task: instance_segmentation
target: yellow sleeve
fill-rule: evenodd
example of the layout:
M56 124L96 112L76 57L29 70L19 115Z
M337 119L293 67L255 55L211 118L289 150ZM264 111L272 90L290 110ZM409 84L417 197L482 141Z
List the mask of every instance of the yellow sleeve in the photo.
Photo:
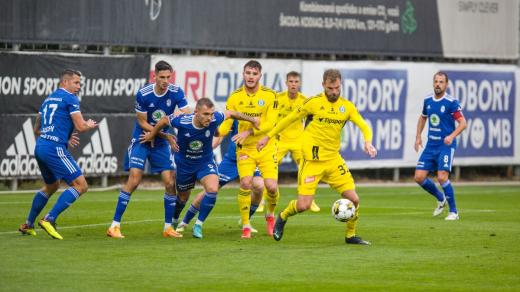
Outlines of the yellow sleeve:
M372 142L373 134L372 130L358 111L356 107L355 106L351 104L350 110L349 111L350 115L349 120L351 121L359 127L363 135L365 142Z
M295 121L301 119L309 114L309 106L306 105L310 103L307 103L297 109L293 111L286 117L279 121L278 122L275 128L274 128L266 134L270 137L270 138L277 135L278 134L288 127L289 125Z
M265 120L261 120L261 122L258 130L253 129L253 133L255 136L260 135L262 135L273 129L273 128L276 124L276 122L278 118L278 101L276 97L276 95L272 102L267 108L267 112Z
M229 110L236 111L234 100L235 100L234 95L230 95L232 96L229 96L227 101L226 102L226 110Z
M230 131L234 121L234 119L230 119L232 118L228 119L227 119L219 126L218 131L220 137L223 137L227 135Z

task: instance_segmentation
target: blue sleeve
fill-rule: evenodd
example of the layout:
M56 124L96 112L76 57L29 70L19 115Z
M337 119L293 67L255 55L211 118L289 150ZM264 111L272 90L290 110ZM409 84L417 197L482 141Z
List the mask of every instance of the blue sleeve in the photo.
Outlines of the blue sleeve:
M172 114L168 116L168 119L171 127L173 127L178 128L180 124L180 117L183 115L180 115L176 117L175 118L173 114Z
M225 119L225 114L222 112L218 111L217 110L214 114L215 119L217 124L217 126L221 124L222 124L222 123Z
M428 99L424 99L423 104L422 112L422 116L427 116L426 105L426 100Z
M138 91L136 95L135 107L135 111L138 112L147 112L145 104L145 99L142 95L140 91Z
M184 91L179 87L177 94L176 92L176 96L175 100L178 108L180 109L185 107L189 104L188 103L186 99Z
M458 111L461 111L462 109L459 102L457 101L459 100L454 100L451 105L450 113L452 113L452 114Z
M80 104L78 98L74 95L69 95L69 98L67 98L66 107L69 114L76 112L80 112Z

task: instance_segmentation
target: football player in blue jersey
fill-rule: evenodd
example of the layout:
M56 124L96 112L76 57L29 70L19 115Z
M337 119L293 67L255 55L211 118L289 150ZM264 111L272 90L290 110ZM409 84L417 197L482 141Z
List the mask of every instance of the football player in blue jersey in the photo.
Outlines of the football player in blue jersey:
M239 178L236 157L236 143L230 139L228 149L218 167L219 175L219 189L230 182L237 180ZM266 191L263 180L259 171L257 169L254 174L252 193L252 200L250 210L250 218L254 215L256 211L262 212L259 209L260 204L263 195ZM181 223L180 223L176 229L177 232L183 232L185 228L199 211L201 202L206 192L202 191L197 194L197 195L186 212ZM229 130L229 123L231 123L230 135L232 137L238 134L238 122L235 120L230 120L223 123L219 128L219 136L214 138L213 143L213 148L216 148L222 141ZM174 227L184 206L184 205L179 204L179 200L176 207L176 212L174 216ZM251 227L251 232L255 233L258 232L255 228ZM238 226L242 227L241 219Z
M418 161L415 173L415 180L421 187L434 196L437 200L437 206L433 212L433 216L437 216L441 214L448 203L449 207L449 212L445 220L458 220L459 216L456 206L454 192L453 188L449 179L449 174L452 168L452 164L456 147L456 137L465 129L467 124L462 112L459 102L445 92L448 85L448 76L445 72L439 71L433 77L434 94L427 96L424 100L421 117L420 115L417 126L416 138L414 149L418 152L422 146L422 140L421 135L427 120L429 124L427 144ZM429 171L437 171L437 179L442 188L444 193L440 191L432 180L428 178Z
M175 165L171 149L177 150L177 145L173 137L165 131L160 132L151 143L139 143L139 137L145 131L151 131L156 123L162 118L172 114L178 107L182 113L190 113L183 89L168 82L173 72L171 65L164 61L158 61L155 66L155 83L147 85L140 89L136 95L135 111L137 120L135 124L132 139L125 158L125 170L129 171L129 176L127 182L121 189L112 223L107 232L107 236L115 238L125 238L121 233L120 226L121 219L131 198L131 194L135 191L141 181L146 160L150 163L152 173L160 173L165 187L164 204L165 222L163 232L163 237L183 237L171 227L173 213L175 209L176 196L174 184L174 175Z
M35 148L35 156L45 184L35 195L26 223L22 224L19 229L22 234L35 235L34 224L36 218L48 202L49 197L57 191L60 185L60 180L64 180L69 186L60 196L55 204L48 214L38 222L39 226L47 232L53 238L63 240L61 235L57 232L55 223L58 216L87 191L88 185L78 165L67 149L67 144L77 145L78 141L73 131L83 132L93 129L98 125L92 119L84 120L80 110L80 105L77 95L81 87L80 82L81 73L67 68L60 75L60 81L59 88L48 96L41 105L35 124L35 133L38 137Z
M197 221L193 229L193 236L196 238L202 238L202 225L215 205L219 184L218 169L213 157L213 151L212 142L218 127L224 120L230 118L247 121L253 124L256 129L259 125L259 119L244 115L237 112L231 111L220 112L215 110L213 102L207 98L201 98L197 102L194 114L180 115L172 115L162 118L150 132L141 135L141 143L146 143L151 142L160 131L166 126L170 126L177 129L177 143L179 147L179 151L174 154L177 169L176 186L179 196L187 199L195 185L196 181L200 181L205 191L205 194L201 202L200 210Z

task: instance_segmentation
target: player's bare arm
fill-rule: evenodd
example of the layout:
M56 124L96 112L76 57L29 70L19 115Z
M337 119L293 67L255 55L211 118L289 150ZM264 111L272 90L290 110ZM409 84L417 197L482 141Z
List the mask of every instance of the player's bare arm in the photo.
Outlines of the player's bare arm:
M417 127L416 135L416 139L414 147L415 151L417 152L423 147L422 143L422 139L421 135L426 123L426 117L421 115L418 120Z
M146 131L142 134L140 136L140 143L142 143L153 142L154 138L159 135L161 134L161 130L165 127L169 125L169 118L167 117L162 117L156 125L149 130L151 131Z
M252 117L241 113L239 112L228 110L227 110L223 113L225 113L225 119L232 118L237 120L241 120L250 122L253 126L254 128L258 130L260 126L260 119L256 117Z
M247 138L248 137L254 135L254 133L253 128L249 128L251 129L245 130L237 134L232 137L232 141L236 143L236 144L240 144L244 142Z
M78 132L84 132L93 129L97 127L97 125L96 121L92 120L93 119L84 120L82 115L81 112L76 112L71 114L71 118L75 128Z
M464 117L460 117L460 118L456 120L458 124L455 130L449 135L445 137L444 142L445 145L451 145L454 139L467 127L467 123Z
M41 123L41 114L38 114L36 117L33 129L34 129L34 133L36 136L40 136L41 132L40 133Z
M68 141L68 145L74 148L80 145L80 139L78 135L78 132L73 132L70 137Z
M365 141L364 145L364 149L365 153L369 155L371 158L375 158L377 154L377 150L373 145L371 141Z

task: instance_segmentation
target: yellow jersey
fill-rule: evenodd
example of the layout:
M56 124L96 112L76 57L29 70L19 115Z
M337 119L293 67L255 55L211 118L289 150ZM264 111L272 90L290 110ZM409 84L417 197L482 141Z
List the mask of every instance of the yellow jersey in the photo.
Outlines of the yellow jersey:
M262 86L260 86L256 92L252 94L247 93L244 87L239 88L230 95L226 103L226 109L238 112L253 117L258 117L260 120L260 129L258 130L254 129L251 123L244 121L238 121L238 134L246 130L253 129L253 135L248 136L244 142L238 147L252 148L256 148L256 143L268 132L273 128L276 123L278 115L278 104L276 92L269 88Z
M304 102L307 98L302 94L299 91L295 99L290 99L287 91L276 94L279 102L277 107L279 107L278 120L279 121L286 117L292 112L302 106ZM293 122L279 134L280 141L285 142L289 142L294 141L300 139L304 129L304 124L302 119Z
M270 138L281 132L294 121L306 118L306 125L303 134L301 138L303 155L305 160L325 161L333 159L339 155L342 129L347 121L351 121L359 127L364 137L365 141L372 142L372 131L358 111L354 104L341 96L333 103L329 102L324 93L322 93L306 100L302 106L280 121L268 134Z

